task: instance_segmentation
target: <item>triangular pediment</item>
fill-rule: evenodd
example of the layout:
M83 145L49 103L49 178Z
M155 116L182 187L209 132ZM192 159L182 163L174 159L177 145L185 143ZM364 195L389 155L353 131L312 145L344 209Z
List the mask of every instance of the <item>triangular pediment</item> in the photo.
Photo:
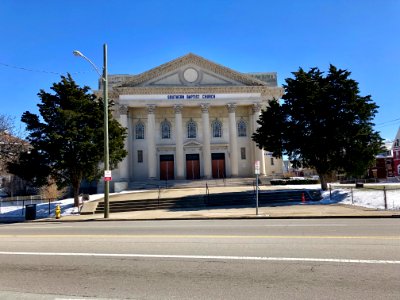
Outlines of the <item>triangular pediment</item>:
M186 55L138 75L123 84L122 87L184 87L229 86L264 86L266 83L253 77L233 70L205 59L195 54L190 53Z
M182 146L187 147L199 147L203 145L199 142L195 140L192 141L189 141L183 144L185 145Z
M170 73L148 81L141 84L140 86L150 86L154 87L161 86L161 87L170 86L174 87L179 86L222 86L243 85L239 82L235 81L217 74L214 74L204 69L192 64L188 64Z

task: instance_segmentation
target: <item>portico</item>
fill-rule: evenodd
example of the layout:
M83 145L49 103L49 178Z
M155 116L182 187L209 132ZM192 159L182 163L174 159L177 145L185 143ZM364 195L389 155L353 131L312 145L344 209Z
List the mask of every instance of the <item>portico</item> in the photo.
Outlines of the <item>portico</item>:
M120 108L116 113L122 125L129 129L126 145L129 155L113 173L113 179L119 182L154 179L183 179L241 177L250 177L254 172L254 162L258 159L261 163L261 176L282 172L282 168L270 167L265 160L266 156L251 140L251 136L258 126L257 122L262 108L266 108L270 99L282 97L282 88L276 86L276 73L266 73L246 75L216 64L194 54L189 54L136 76L115 75L110 77L110 95Z

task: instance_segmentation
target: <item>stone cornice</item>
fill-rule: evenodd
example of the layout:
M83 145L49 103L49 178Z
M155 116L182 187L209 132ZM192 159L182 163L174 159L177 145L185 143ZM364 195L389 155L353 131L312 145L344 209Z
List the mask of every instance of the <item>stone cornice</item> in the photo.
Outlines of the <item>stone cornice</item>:
M143 73L136 76L132 79L122 84L122 87L133 87L150 80L159 77L175 70L188 64L193 64L208 70L212 72L234 80L250 86L266 86L266 83L262 81L242 73L233 70L224 66L215 63L195 54L190 53L186 55L161 65Z
M118 99L119 95L119 93L115 90L109 90L108 92L108 96L109 100L113 100ZM92 93L98 98L103 98L103 91L101 90L97 90Z
M116 91L112 90L108 92L108 97L109 99L113 99L114 100L119 98L119 93Z

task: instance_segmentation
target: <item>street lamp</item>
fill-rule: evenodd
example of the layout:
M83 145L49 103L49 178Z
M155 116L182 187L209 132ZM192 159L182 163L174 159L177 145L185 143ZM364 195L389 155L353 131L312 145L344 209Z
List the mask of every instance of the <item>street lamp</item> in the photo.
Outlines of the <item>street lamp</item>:
M91 64L98 74L103 82L104 119L104 218L109 218L109 180L111 179L109 167L109 146L108 123L108 89L107 66L107 44L103 44L103 74L101 74L97 66L88 58L78 50L74 50L73 53L76 56L82 57Z

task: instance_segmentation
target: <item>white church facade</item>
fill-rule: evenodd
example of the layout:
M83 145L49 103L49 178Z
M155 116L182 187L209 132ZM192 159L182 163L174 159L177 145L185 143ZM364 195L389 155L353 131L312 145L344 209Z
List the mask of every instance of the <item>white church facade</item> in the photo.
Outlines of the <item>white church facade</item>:
M124 190L131 182L155 179L162 180L188 180L235 177L253 177L255 162L260 161L260 176L271 176L282 174L283 162L271 157L257 147L250 137L258 126L257 122L262 109L266 108L270 99L279 99L283 93L283 89L277 86L276 73L266 73L244 74L215 63L194 54L189 54L138 75L109 75L109 98L115 102L117 108L114 115L127 130L129 134L124 144L129 154L112 173L112 179L115 191Z

